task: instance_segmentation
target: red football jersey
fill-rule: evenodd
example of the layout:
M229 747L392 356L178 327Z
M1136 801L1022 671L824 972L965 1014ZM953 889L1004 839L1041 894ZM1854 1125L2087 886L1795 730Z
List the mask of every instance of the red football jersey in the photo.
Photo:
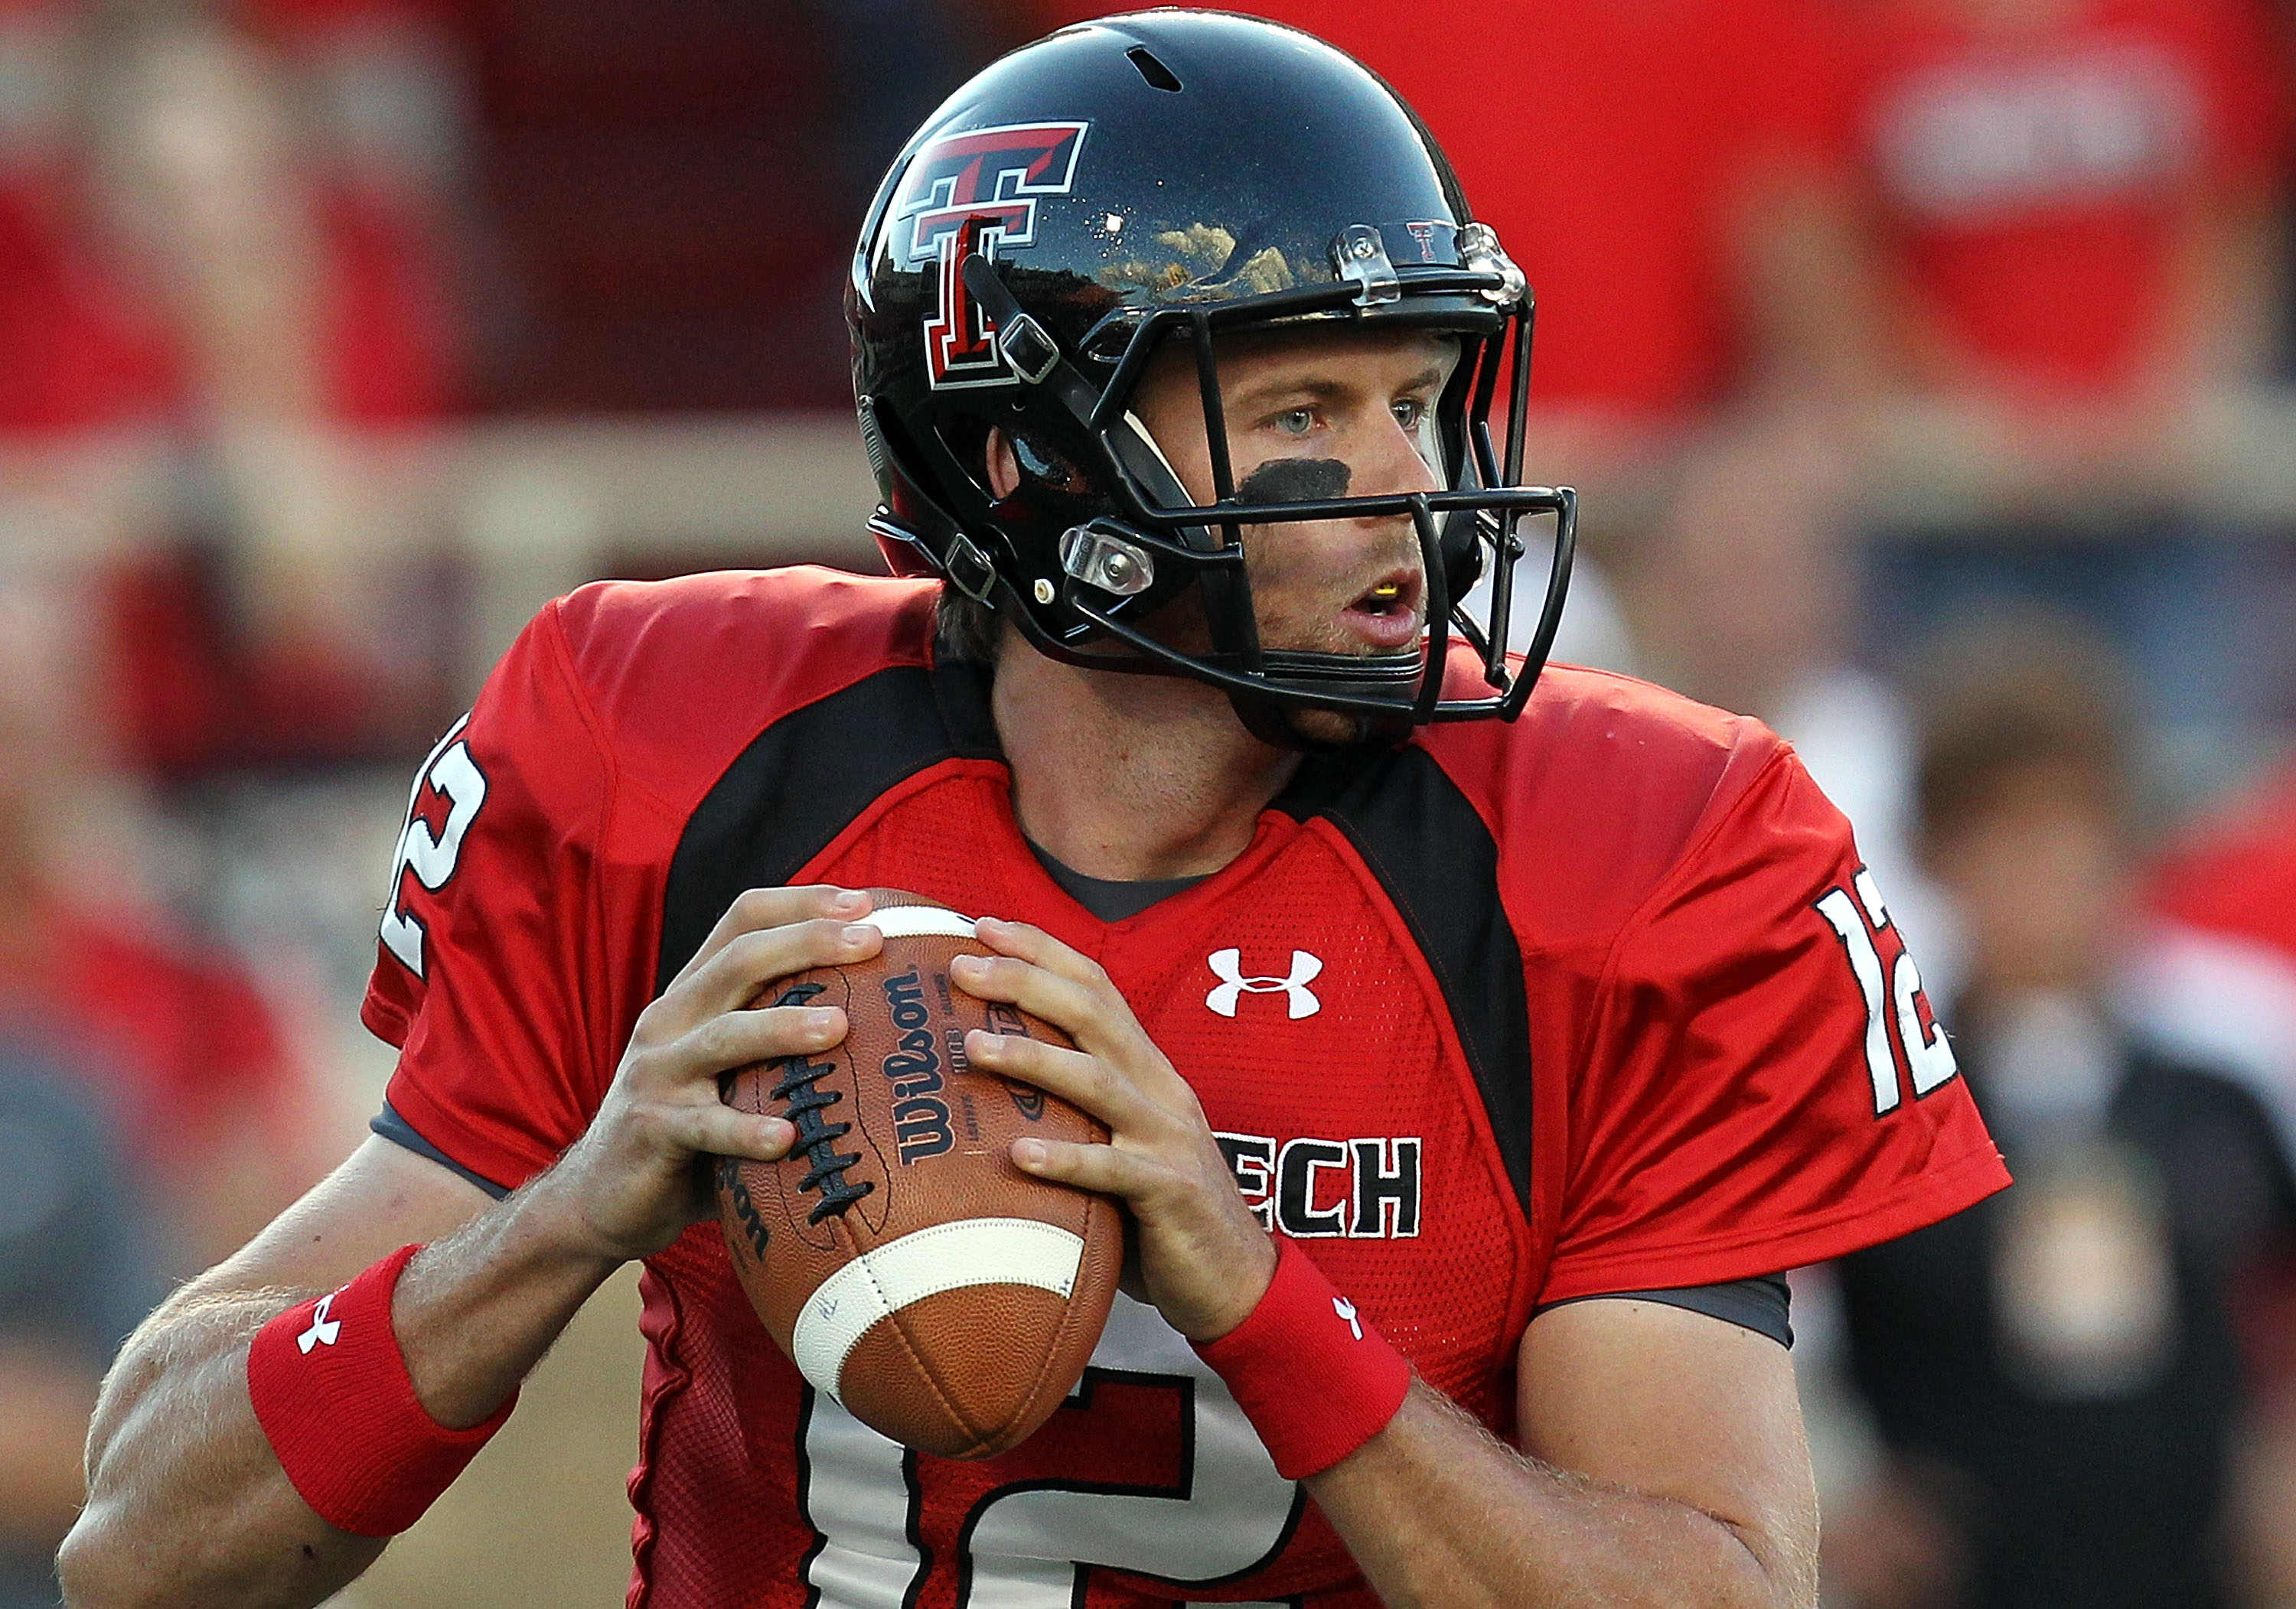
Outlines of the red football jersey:
M1732 1280L1834 1256L1959 1210L2006 1180L1842 820L1767 730L1617 675L1552 667L1519 722L1438 728L1365 764L1308 763L1231 866L1127 921L1101 923L1054 885L1019 832L980 670L931 660L931 584L791 570L589 587L545 609L418 781L365 1017L404 1051L388 1099L446 1156L505 1187L547 1167L597 1109L636 1018L744 886L815 881L906 887L964 911L1032 920L1102 963L1200 1097L1247 1200L1272 1232L1294 1237L1427 1379L1507 1435L1517 1344L1538 1305L1571 1296ZM1033 1439L1000 1458L958 1464L905 1451L809 1392L750 1312L715 1224L700 1225L649 1264L633 1605L1128 1606L1180 1601L1374 1603L1330 1528L1275 1467L1224 1388L1152 1311L1122 1299L1078 1390Z

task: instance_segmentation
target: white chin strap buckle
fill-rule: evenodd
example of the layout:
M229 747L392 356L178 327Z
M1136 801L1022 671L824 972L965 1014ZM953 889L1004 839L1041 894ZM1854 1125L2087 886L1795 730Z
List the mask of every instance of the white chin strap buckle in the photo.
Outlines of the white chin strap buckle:
M1059 552L1063 571L1078 582L1119 597L1132 597L1144 591L1154 582L1154 565L1148 552L1134 543L1091 524L1070 528L1061 538Z

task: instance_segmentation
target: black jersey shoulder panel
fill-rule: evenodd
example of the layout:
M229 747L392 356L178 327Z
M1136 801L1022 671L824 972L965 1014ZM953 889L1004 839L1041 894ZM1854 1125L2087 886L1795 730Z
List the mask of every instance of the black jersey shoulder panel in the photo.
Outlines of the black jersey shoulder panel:
M1327 819L1347 837L1404 919L1440 987L1482 1099L1519 1205L1529 1217L1531 1089L1528 1008L1520 945L1499 898L1497 843L1471 802L1425 749L1414 745L1365 758L1349 756L1310 761L1275 805L1298 820Z
M914 666L890 666L775 720L758 734L731 764L687 821L667 875L656 991L666 989L740 893L750 887L783 886L884 793L911 775L951 758L999 757L982 676L974 666L959 664L933 669Z

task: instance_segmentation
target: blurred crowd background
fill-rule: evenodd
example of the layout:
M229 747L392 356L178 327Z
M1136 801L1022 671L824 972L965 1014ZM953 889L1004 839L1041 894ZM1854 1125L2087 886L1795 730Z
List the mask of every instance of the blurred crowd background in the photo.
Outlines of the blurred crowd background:
M1776 725L1848 813L2021 1186L1956 1222L1796 1281L1796 1328L1826 1514L1829 1606L2296 1605L2296 4L2267 0L1277 0L1248 8L1316 30L1374 64L1419 108L1538 294L1534 473L1585 494L1584 561L1558 656L1638 673ZM807 559L873 570L868 473L851 423L840 296L861 212L905 135L975 67L1094 6L1001 0L0 0L0 1609L53 1602L45 1560L73 1510L81 1427L110 1351L160 1292L234 1247L358 1140L390 1064L356 1019L409 777L529 611L584 580ZM442 1605L612 1602L624 1575L637 1343L619 1282L554 1354L509 1433L347 1602Z

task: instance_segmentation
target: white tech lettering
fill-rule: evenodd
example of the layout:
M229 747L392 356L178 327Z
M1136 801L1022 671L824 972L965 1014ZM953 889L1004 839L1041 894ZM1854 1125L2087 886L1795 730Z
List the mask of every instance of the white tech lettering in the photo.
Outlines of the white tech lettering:
M1214 1134L1240 1195L1262 1228L1294 1238L1414 1238L1420 1234L1423 1194L1422 1138L1415 1136L1353 1138L1346 1140L1309 1137L1285 1138L1224 1132Z
M300 1353L308 1357L317 1344L332 1345L336 1344L341 1322L332 1320L329 1316L334 1293L332 1293L319 1301L315 1309L313 1322L310 1327L297 1337Z
M1318 1174L1328 1171L1345 1177L1349 1172L1349 1148L1339 1141L1299 1137L1283 1142L1276 1159L1275 1220L1285 1233L1296 1238L1343 1237L1347 1232L1348 1198L1344 1196L1329 1206L1318 1206Z
M1237 1016L1240 999L1245 993L1283 993L1287 997L1288 1017L1294 1021L1318 1014L1322 1002L1308 986L1324 969L1322 960L1305 951L1292 951L1289 976L1247 976L1242 974L1240 948L1228 948L1211 952L1206 962L1219 982L1207 995L1205 1004L1214 1013L1232 1018Z
M1354 1155L1349 1236L1353 1237L1402 1238L1418 1236L1421 1194L1421 1140L1414 1137L1356 1139L1349 1143Z

